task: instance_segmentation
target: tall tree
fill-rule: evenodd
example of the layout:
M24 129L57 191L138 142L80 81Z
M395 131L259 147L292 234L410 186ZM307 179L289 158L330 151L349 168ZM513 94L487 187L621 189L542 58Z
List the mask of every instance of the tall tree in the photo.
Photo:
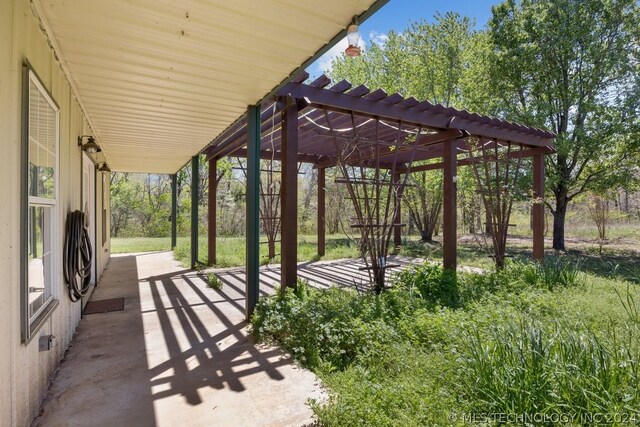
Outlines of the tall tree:
M488 51L488 38L483 33L473 30L474 21L451 11L444 14L436 13L432 23L422 20L412 23L409 28L399 34L391 31L383 44L372 43L360 58L348 58L344 56L336 58L329 73L334 80L346 79L355 84L365 84L373 88L381 88L390 93L399 92L406 96L413 96L418 99L461 108L470 100L464 98L476 95L477 90L472 90L470 83L476 85L474 76L480 73L477 68L487 64L484 57ZM486 101L486 94L477 94L478 98ZM469 95L467 95L463 89L468 89Z
M389 93L400 92L406 97L411 96L437 104L470 109L480 113L494 113L499 108L495 97L491 96L490 82L487 78L491 55L490 39L486 33L474 30L474 21L455 13L449 12L444 14L436 13L432 22L421 20L413 23L402 33L389 32L384 44L372 44L359 59L340 57L332 64L331 77L335 80L347 79L354 84L365 84L374 89L381 88ZM421 172L412 178L417 187L406 189L403 198L410 215L419 229L423 240L430 241L437 226L442 202L441 180L435 176L440 172L431 173Z
M494 8L489 31L495 51L492 84L502 98L505 114L510 118L553 130L556 134L557 155L547 156L546 168L548 186L552 194L552 203L546 202L553 215L553 249L565 250L564 228L568 204L576 197L598 183L620 180L631 170L630 146L635 140L628 134L637 130L638 105L637 98L638 64L640 47L639 30L640 11L636 0L508 0Z

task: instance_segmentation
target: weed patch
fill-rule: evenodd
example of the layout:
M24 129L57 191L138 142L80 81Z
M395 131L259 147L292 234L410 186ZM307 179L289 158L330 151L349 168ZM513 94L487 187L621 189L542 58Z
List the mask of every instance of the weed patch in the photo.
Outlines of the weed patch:
M624 285L581 273L579 262L566 259L554 259L543 265L514 260L501 272L484 274L450 273L431 265L417 266L398 275L392 289L380 295L362 294L343 289L315 290L302 281L296 290L261 300L252 319L253 332L260 340L280 343L303 365L315 371L331 391L329 403L311 405L322 424L334 426L372 425L381 426L451 425L452 415L479 413L532 414L569 414L586 419L596 413L612 413L640 417L640 326L637 322L637 299Z

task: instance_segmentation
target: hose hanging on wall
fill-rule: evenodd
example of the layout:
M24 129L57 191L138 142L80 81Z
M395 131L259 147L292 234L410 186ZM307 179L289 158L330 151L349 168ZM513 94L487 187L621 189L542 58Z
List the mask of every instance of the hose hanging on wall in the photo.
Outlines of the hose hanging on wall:
M84 224L85 220L85 214L81 211L77 210L67 215L65 240L64 245L64 258L63 263L64 277L68 286L69 296L72 302L78 301L88 292L91 282L92 256L93 256L88 231Z

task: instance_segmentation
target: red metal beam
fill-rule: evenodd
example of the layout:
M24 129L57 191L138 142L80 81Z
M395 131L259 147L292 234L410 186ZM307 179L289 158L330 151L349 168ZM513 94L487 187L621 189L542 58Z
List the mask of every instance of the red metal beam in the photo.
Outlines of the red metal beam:
M377 157L382 158L395 155L395 154L413 150L416 147L423 148L435 145L443 142L447 140L458 138L464 135L462 131L455 129L450 130L446 130L433 134L426 135L420 138L417 143L405 146L401 145L390 146L386 146L380 149L379 153L373 153L369 156L359 157L360 162L373 159ZM331 158L319 163L316 167L332 167L336 165L338 160L335 158ZM335 137L341 139L352 139L352 138L336 135L321 133L322 136ZM378 143L374 140L370 140L371 143Z
M317 223L318 249L317 247L318 256L321 257L325 255L325 238L326 234L325 211L325 198L326 190L325 192L326 179L325 168L319 168L317 180L318 188L317 199Z
M322 161L326 159L326 157L320 156L302 154L298 153L298 161L304 163L308 163L315 164ZM264 160L272 160L282 161L282 151L278 151L274 153L267 151L260 151L260 158ZM244 148L240 148L230 154L235 157L245 158L248 151Z

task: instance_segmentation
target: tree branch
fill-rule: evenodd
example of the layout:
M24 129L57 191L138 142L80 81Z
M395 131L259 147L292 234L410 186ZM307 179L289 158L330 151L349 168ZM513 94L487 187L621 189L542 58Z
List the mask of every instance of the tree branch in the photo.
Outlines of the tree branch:
M596 178L600 175L601 175L606 171L603 169L592 173L586 177L579 189L574 193L570 195L567 196L567 201L570 201L577 196L581 194L585 191L587 186Z

